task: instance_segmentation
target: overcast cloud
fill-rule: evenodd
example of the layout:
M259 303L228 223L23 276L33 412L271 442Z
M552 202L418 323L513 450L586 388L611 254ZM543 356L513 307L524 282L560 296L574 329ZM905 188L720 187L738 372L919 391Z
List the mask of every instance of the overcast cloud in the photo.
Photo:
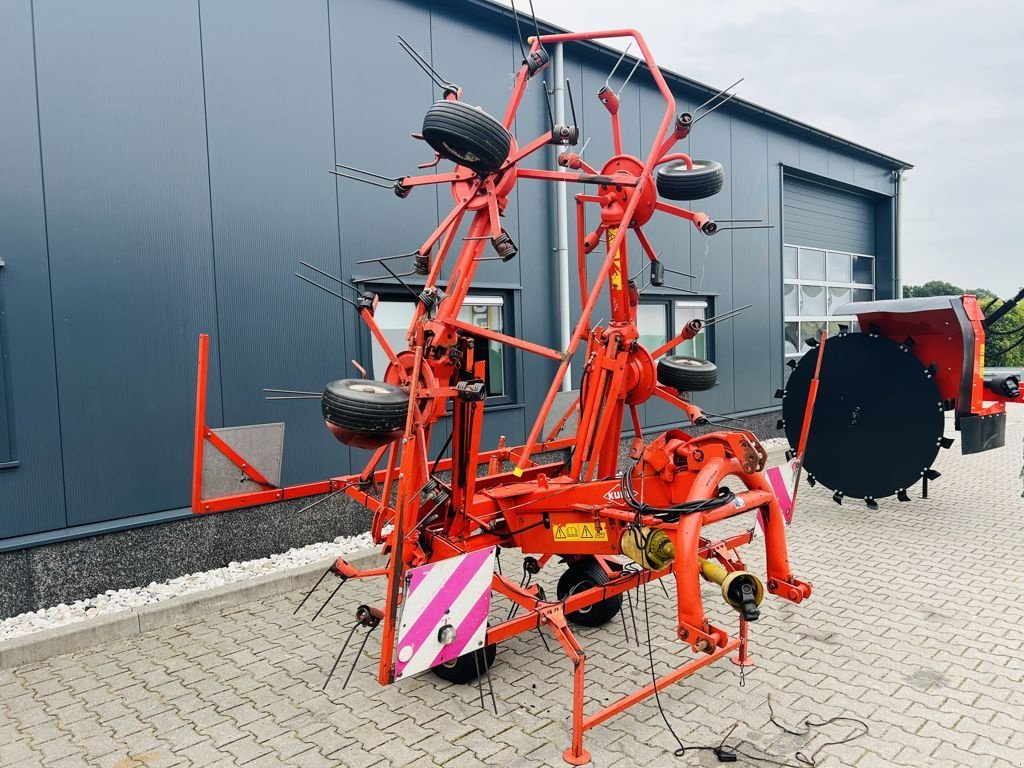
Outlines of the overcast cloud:
M660 65L719 88L744 76L739 96L915 165L906 175L902 271L905 284L940 278L968 288L987 287L1006 298L1024 284L1024 261L1015 235L1024 216L1021 202L1024 118L1021 82L1024 70L1024 5L1010 2L945 2L865 0L850 2L787 0L769 3L746 0L733 2L646 0L534 0L538 17L574 30L631 26L642 31ZM516 0L518 9L528 8L526 0Z

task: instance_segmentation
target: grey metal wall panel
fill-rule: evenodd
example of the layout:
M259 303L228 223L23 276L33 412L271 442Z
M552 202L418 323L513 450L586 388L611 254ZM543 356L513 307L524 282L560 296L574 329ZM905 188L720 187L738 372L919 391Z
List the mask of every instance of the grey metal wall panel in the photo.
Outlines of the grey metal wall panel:
M200 6L209 148L221 374L225 424L240 425L287 420L283 483L311 482L348 470L348 452L325 429L318 400L266 401L261 386L320 391L327 382L350 373L346 325L353 330L358 322L351 307L294 277L296 271L330 282L299 266L300 259L334 275L341 275L336 184L330 173L335 157L330 31L325 0L203 0Z
M661 254L660 258L668 268L692 274L691 233L693 226L690 222L657 211L652 218L643 228L656 252ZM661 93L649 81L649 76L645 70L638 83L631 83L630 87L640 88L642 141L641 146L647 151L664 116L666 105ZM678 425L684 418L679 409L658 398L653 398L641 406L644 425ZM673 94L676 102L675 112L690 111L696 105L676 90ZM694 280L678 275L668 274L666 283L684 288L690 288ZM674 151L690 154L690 139L686 138L675 145ZM644 264L646 257L638 248L633 269L634 275ZM659 295L657 287L649 286L641 296ZM648 281L649 272L645 271L642 276L641 286ZM664 295L684 297L686 293L668 292Z
M368 361L367 335L352 309L289 276L299 258L346 277L371 278L385 272L357 260L414 250L452 205L449 187L414 190L408 199L326 174L336 159L389 175L407 174L433 156L428 146L409 137L439 92L395 44L400 32L445 74L465 87L464 99L501 116L520 57L511 16L454 0L256 0L199 0L201 6L169 2L36 0L43 168L34 115L31 0L4 0L0 13L0 94L14 109L0 111L0 174L17 182L0 187L0 284L6 293L19 468L0 472L0 538L187 505L196 334L213 333L208 421L214 425L287 420L285 483L361 467L369 454L339 445L323 430L315 402L265 403L258 388L265 385L317 390L330 378L356 374L350 359ZM746 315L717 329L715 349L722 384L696 401L722 414L774 404L767 398L781 383L782 164L888 196L893 186L888 169L764 125L731 104L702 122L678 150L724 162L727 191L692 206L715 217L763 216L778 229L702 236L685 222L657 216L646 229L668 265L697 274L691 287L715 295L715 311L753 302ZM477 277L511 298L516 335L550 345L559 345L551 184L525 181L511 196L504 224L521 248L513 263L483 262ZM608 114L595 96L615 58L571 43L565 51L588 161L599 166L612 155ZM555 369L553 362L512 351L520 406L491 411L485 422L485 447L502 434L517 443L531 424ZM863 209L817 195L805 200L788 188L786 230L826 226L828 238L863 242ZM662 114L661 98L641 67L624 93L621 111L626 152L644 154ZM891 280L891 200L871 197L879 280ZM538 80L529 88L514 131L523 142L545 129L548 117ZM575 186L569 186L572 318L581 310L575 274ZM646 424L679 423L678 413L657 402L643 408ZM705 99L678 85L677 111ZM551 169L557 151L546 149L526 164ZM41 173L44 169L50 241L48 265ZM435 451L451 429L447 418L433 432ZM645 258L631 237L633 273ZM57 339L50 324L49 271ZM592 320L608 316L606 295ZM61 473L67 470L67 518ZM397 289L391 279L366 284ZM593 275L601 252L588 258ZM58 411L63 419L63 466Z
M7 327L7 315L4 282L3 263L0 261L0 468L15 460L12 389L10 382L11 368Z
M215 301L198 14L197 6L166 0L142 4L125 0L100 0L86 4L61 0L43 0L35 5L39 99L53 298L68 523L73 525L187 505L189 492L196 341L199 332L215 328ZM211 419L219 419L219 398L211 398ZM214 375L211 390L220 389Z
M836 188L787 176L784 194L784 217L785 237L786 243L872 254L876 251L875 232L875 203L874 199L844 191Z
M558 349L562 348L558 322L558 280L555 236L552 224L554 220L555 185L541 182L524 182L523 186L511 194L506 225L520 248L517 264L522 288L517 294L515 306L516 333L523 338ZM516 350L516 372L519 391L525 404L521 414L524 437L531 428L558 366L554 361ZM549 120L542 89L534 83L524 96L515 124L516 134L522 144L549 129ZM554 168L558 149L551 147L538 151L525 165L536 168ZM574 86L579 85L579 68L567 58L564 63L567 78L572 77ZM517 45L511 49L509 72L513 71L522 59ZM570 242L575 243L575 221L570 188ZM570 244L570 264L574 264L575 252Z
M694 291L715 294L714 313L724 313L736 307L732 292L734 268L734 233L726 231L709 237L690 227L691 253L691 271L696 277L689 283ZM693 158L719 160L727 170L726 185L722 192L710 198L692 203L694 210L706 212L712 219L728 219L734 216L746 216L745 212L735 210L732 204L732 179L728 170L733 167L732 157L731 116L725 109L720 109L701 121L690 137L690 147ZM736 372L734 364L734 343L735 323L727 322L715 328L715 360L719 370L719 384L711 391L697 394L693 400L713 413L732 413L735 409L735 395L732 382Z
M0 258L7 264L0 269L0 292L4 293L6 337L3 352L7 369L12 419L7 438L16 437L17 467L0 470L0 538L56 529L66 525L63 490L44 205L38 133L31 3L27 0L5 0L0 3L0 205Z
M733 255L734 267L731 291L734 307L752 305L728 324L732 326L734 343L732 384L735 398L734 409L738 411L761 409L771 405L773 391L770 378L764 374L775 364L770 345L766 343L765 334L772 328L771 295L777 288L771 283L769 266L772 258L771 229L746 229L733 232ZM734 117L731 127L732 150L729 180L733 214L737 218L769 222L768 191L767 137L765 128Z

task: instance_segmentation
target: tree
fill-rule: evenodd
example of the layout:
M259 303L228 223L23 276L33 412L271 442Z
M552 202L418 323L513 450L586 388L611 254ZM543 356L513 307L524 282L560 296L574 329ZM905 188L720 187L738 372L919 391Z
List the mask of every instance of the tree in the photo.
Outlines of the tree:
M1022 302L986 331L985 364L988 367L1005 367L1024 368L1024 302ZM986 317L990 315L1005 303L993 291L983 288L969 289L965 290L946 281L934 280L921 285L905 285L903 289L903 298L913 298L937 296L953 296L965 294L975 295Z
M964 290L959 287L944 281L934 280L918 286L908 285L903 286L903 298L911 298L941 296L950 296L963 294Z

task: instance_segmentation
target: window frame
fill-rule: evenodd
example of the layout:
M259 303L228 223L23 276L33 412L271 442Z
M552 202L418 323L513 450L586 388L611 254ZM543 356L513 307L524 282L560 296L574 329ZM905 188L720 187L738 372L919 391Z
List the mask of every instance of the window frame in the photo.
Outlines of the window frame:
M518 349L503 344L502 364L505 392L500 395L488 395L485 400L486 405L490 407L520 404L516 376L516 361ZM468 294L463 302L463 307L472 306L474 298L485 300L476 302L485 305L497 298L501 300L502 333L512 336L517 336L514 323L513 295L510 290L499 288L484 288L479 291ZM365 284L365 289L377 294L379 302L400 302L414 306L416 302L408 293L394 286ZM374 340L366 324L360 318L359 348L362 356L370 365L363 364L372 376L378 375L373 366L373 350Z
M676 324L676 303L704 302L704 320L714 316L714 303L717 295L709 294L698 294L683 296L676 294L641 294L640 299L640 306L663 306L666 314L668 334L666 341L676 337L683 329ZM701 332L705 335L705 349L708 361L715 362L715 341L714 326L703 328ZM665 354L675 353L673 349ZM638 332L639 328L639 315L638 317Z
M814 246L804 246L783 242L782 261L782 338L783 362L787 363L790 359L798 360L808 351L802 331L798 335L798 347L796 352L787 352L786 327L791 323L801 324L805 322L824 323L829 327L843 325L855 329L857 320L856 316L831 314L831 288L850 289L850 302L862 300L854 296L854 291L865 290L871 291L870 301L876 298L877 259L875 255ZM801 314L801 290L804 286L821 287L825 292L825 314ZM800 259L802 251L814 251L823 253L824 280L800 277ZM829 261L832 254L846 255L850 261L850 281L829 279ZM871 283L857 281L853 263L859 258L871 260ZM786 289L789 285L797 290L797 315L786 314ZM786 275L786 249L795 249L796 277L790 277Z

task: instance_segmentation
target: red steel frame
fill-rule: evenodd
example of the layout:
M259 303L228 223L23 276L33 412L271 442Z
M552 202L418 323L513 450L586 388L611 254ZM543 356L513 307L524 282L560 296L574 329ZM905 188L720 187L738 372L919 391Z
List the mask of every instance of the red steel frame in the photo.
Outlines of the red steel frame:
M752 526L721 540L704 537L705 525L760 511L764 518L768 592L797 603L810 596L811 586L793 576L789 563L783 514L763 473L765 453L751 432L714 432L697 437L672 429L645 444L635 406L655 395L678 406L692 424L706 422L699 408L656 380L654 359L701 330L697 322L651 354L639 344L636 324L637 288L629 278L627 240L632 231L648 259L657 258L641 227L658 211L687 220L704 232L709 216L656 200L653 172L660 163L691 159L670 149L689 133L689 121L676 121L675 101L642 36L632 29L531 37L531 59L546 45L610 38L632 38L665 101L665 111L645 160L624 153L614 94L599 94L609 113L616 155L598 171L567 151L558 160L568 171L558 172L519 168L521 159L558 140L548 131L521 148L513 141L510 157L498 172L482 177L459 165L454 172L401 178L403 194L423 185L451 184L455 206L418 250L430 260L425 289L438 288L442 266L467 214L470 226L434 316L419 302L408 331L409 348L397 353L387 343L366 307L359 312L392 363L384 379L409 390L409 408L402 438L377 450L361 473L290 488L270 487L217 439L204 421L208 338L200 339L194 466L193 511L204 513L341 490L373 511L372 535L390 557L388 567L361 573L339 558L334 570L341 577L386 576L379 682L394 683L395 634L405 572L412 567L494 545L539 555L541 567L555 555L568 562L594 556L609 576L608 584L556 601L544 600L536 586L526 588L496 573L491 588L526 610L488 629L488 644L543 627L552 632L574 664L572 741L564 756L572 764L586 763L583 733L674 682L737 650L746 664L747 623L741 620L738 638L709 623L701 599L699 558L716 558L730 571L743 568L737 549L752 540ZM577 194L578 248L582 310L566 350L556 350L457 320L487 241L501 234L500 216L518 179L577 182L597 186L597 193ZM678 584L676 635L700 655L665 676L588 716L584 711L585 654L566 622L567 614L671 574ZM483 379L484 362L475 358L471 336L491 340L560 362L524 445L480 451L484 402L465 398L459 384ZM638 512L625 501L617 464L625 408L629 407L635 428L633 486L645 504L659 507L715 498L720 486L730 479L743 485L733 502L668 521ZM621 537L635 526L665 530L675 544L675 562L660 571L632 570L619 563ZM265 490L214 499L201 499L203 449L208 441L222 451ZM545 438L541 434L569 365L582 343L586 348L586 363L580 396ZM432 465L427 456L431 427L452 405L452 454ZM525 61L519 70L502 122L510 129L532 73ZM555 540L556 530L571 524L590 526L594 540ZM591 326L591 318L605 286L612 306L608 325ZM587 257L603 237L607 247L592 280L588 276ZM435 470L453 473L440 493L426 492ZM587 204L600 206L600 222L588 236L584 213ZM572 448L571 461L536 459L539 453ZM576 436L558 437L573 411L580 416Z

